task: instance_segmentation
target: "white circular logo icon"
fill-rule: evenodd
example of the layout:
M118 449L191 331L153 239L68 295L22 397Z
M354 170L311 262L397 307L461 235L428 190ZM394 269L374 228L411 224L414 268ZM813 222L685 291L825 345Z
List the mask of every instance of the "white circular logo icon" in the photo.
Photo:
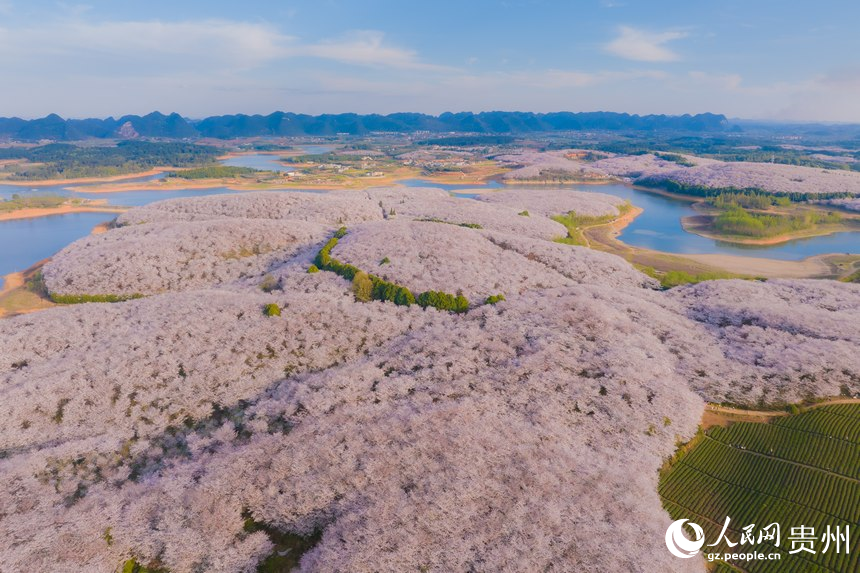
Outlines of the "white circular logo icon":
M702 528L697 524L690 522L688 524L693 531L695 536L692 541L685 536L682 528L687 519L682 519L674 522L667 528L665 539L668 550L675 556L681 558L691 558L698 554L705 541Z

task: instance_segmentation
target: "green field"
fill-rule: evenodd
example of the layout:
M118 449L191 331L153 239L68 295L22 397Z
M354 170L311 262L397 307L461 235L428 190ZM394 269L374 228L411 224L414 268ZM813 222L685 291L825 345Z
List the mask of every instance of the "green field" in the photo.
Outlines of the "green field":
M739 422L727 428L714 427L698 437L696 443L662 474L659 492L672 519L688 519L704 528L706 545L717 541L726 516L732 518L727 537L734 542L739 542L743 527L754 523L756 536L760 528L775 522L780 524L781 541L779 547L765 541L754 545L703 547L703 552L742 552L781 553L780 561L738 561L729 564L741 572L860 572L860 549L856 541L860 531L860 404L839 404L813 409L801 414L778 418L767 424ZM814 527L814 555L807 552L792 554L791 527ZM833 533L838 525L842 532L850 525L848 553L844 547L837 554L833 540L825 554L822 538L828 525ZM731 571L736 569L720 566L719 571Z

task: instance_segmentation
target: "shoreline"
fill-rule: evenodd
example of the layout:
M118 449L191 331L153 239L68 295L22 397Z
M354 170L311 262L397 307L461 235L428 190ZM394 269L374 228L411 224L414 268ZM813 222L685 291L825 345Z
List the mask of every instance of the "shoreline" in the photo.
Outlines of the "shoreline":
M93 212L120 214L128 210L128 208L108 206L83 206L63 205L65 206L46 208L27 208L0 214L0 222L28 219L47 217L67 214Z
M721 271L745 277L784 278L837 278L842 275L837 265L828 262L829 258L846 256L842 253L822 254L795 261L721 254L678 254L641 248L626 244L617 238L644 210L633 205L631 210L610 222L583 228L582 233L588 247L618 255L633 264L653 267L659 271L682 270L695 274ZM226 183L222 180L206 180L194 183L167 184L162 180L147 184L133 183L119 183L94 189L90 187L68 189L76 192L103 193L131 191L174 191L225 188L235 192L268 191L361 189L386 184L399 184L400 180L419 178L427 180L429 184L453 184L474 185L474 188L464 188L461 192L488 192L494 189L488 187L490 180L499 175L482 178L478 181L461 181L450 175L434 178L427 178L411 172L406 174L401 171L396 178L389 176L376 181L358 181L362 186L354 186L356 180L344 185L319 185L294 183L294 186ZM123 213L128 208L105 206L64 206L59 208L22 210L0 215L0 221L33 218L79 212ZM674 199L696 203L696 198L676 195L660 190L643 187L643 191L663 195ZM574 183L570 185L606 185L620 183L616 179ZM684 217L682 221L685 231L719 241L726 240L716 236L708 236L687 228ZM784 241L781 236L750 244L766 245ZM835 229L827 233L807 236L814 237L843 231L845 229ZM257 153L238 153L226 155L244 155Z
M821 237L844 232L859 232L860 228L844 223L824 226L766 238L750 238L731 236L724 236L710 232L710 223L711 215L695 215L681 218L681 225L686 232L714 240L728 243L755 246L771 246L802 239ZM707 222L700 219L709 219Z
M176 191L225 188L237 192L273 190L277 191L304 190L360 190L375 186L399 184L401 180L414 179L423 179L439 185L474 185L483 191L489 188L490 182L485 178L461 179L450 176L425 177L418 173L394 173L389 176L374 178L354 179L342 184L326 184L304 183L300 180L268 184L246 183L233 179L208 179L190 182L167 179L161 179L156 182L136 183L119 183L81 187L71 186L67 189L76 193L102 194L135 191Z
M692 274L720 271L747 277L778 278L833 278L839 275L836 265L828 263L829 258L846 256L838 253L815 255L796 261L722 254L679 254L640 248L625 243L616 237L645 210L634 205L631 211L610 222L585 228L581 231L589 247L620 256L633 264L651 266L660 270L670 267L691 267L686 271Z
M24 271L16 271L0 277L3 281L0 290L0 319L47 309L57 305L53 302L34 292L26 289L26 282L31 279L53 258L49 257L37 262ZM90 231L90 235L97 235L107 232L111 227L111 222L96 224Z
M694 261L720 268L728 272L766 278L810 278L817 279L834 278L833 268L827 262L828 257L845 256L837 254L826 254L814 255L797 261L719 254L689 254L683 256Z
M21 181L0 179L0 185L5 185L21 187L47 187L95 183L108 183L157 175L170 171L178 170L178 168L164 167L159 167L143 172L104 177L95 177L71 179L57 179L26 181Z
M7 318L39 311L54 307L55 303L27 289L27 281L34 277L50 259L49 257L39 261L23 271L17 271L3 276L3 286L0 290L0 319Z
M262 185L258 183L250 184L237 183L233 179L230 183L225 180L207 179L192 183L181 183L173 184L169 183L160 185L150 184L125 183L112 185L77 187L67 187L71 191L77 193L105 194L138 191L176 191L225 188L232 191L242 192L250 191L285 190L300 189L323 190L332 190L347 189L348 187L309 184L305 185L293 184L284 184Z
M145 171L112 176L58 179L36 180L28 181L0 179L0 185L6 185L20 187L45 187L122 182L126 180L159 175L167 172L178 171L192 168L184 167L159 166ZM284 157L301 154L294 151L238 151L230 152L216 157L219 161L236 157L248 155L270 155ZM5 163L15 163L17 160L10 160ZM136 189L140 191L149 189ZM286 166L287 164L281 161Z
M644 212L644 209L630 204L630 209L615 219L607 223L602 223L586 227L580 230L588 248L592 248L590 242L587 231L601 227L606 227L610 237L621 245L631 248L637 248L626 244L619 240L617 238L625 228L631 224L636 218Z
M25 282L24 275L24 271L16 271L0 277L3 279L2 288L0 288L0 297L8 293L17 288L24 286Z
M99 235L105 233L111 229L113 224L113 220L108 222L100 223L93 227L89 235Z

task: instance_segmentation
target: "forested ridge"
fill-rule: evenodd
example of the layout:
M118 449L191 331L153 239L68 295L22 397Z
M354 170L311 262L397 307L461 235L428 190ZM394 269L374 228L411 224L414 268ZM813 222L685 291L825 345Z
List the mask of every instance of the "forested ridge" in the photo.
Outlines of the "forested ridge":
M541 113L496 111L476 113L469 112L453 113L447 112L437 116L418 113L403 113L362 115L353 113L313 115L277 112L265 116L240 114L208 117L201 120L192 120L173 113L167 115L157 112L143 116L129 115L118 118L94 119L65 119L55 114L38 119L0 118L0 138L27 141L49 140L60 141L135 137L182 138L206 137L226 139L240 137L267 136L331 136L339 134L361 135L373 132L391 132L400 133L423 132L439 133L456 132L508 134L580 130L639 131L677 130L684 131L720 131L726 128L726 116L709 113L677 116L595 112L578 113L570 112Z

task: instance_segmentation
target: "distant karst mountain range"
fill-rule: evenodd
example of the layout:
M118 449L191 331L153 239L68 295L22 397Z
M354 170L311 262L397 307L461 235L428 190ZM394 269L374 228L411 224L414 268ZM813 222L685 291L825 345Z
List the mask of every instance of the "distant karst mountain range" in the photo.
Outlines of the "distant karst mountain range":
M681 131L708 132L725 130L729 124L725 116L711 113L678 116L656 115L643 116L609 112L567 112L545 113L518 112L446 113L436 116L417 113L396 113L387 115L329 114L316 116L282 112L276 112L266 116L241 114L209 117L201 120L191 120L174 113L167 115L156 112L143 116L129 115L118 118L96 119L65 119L55 114L40 119L0 118L0 139L24 141L52 140L57 141L145 137L179 139L205 137L227 139L241 137L272 136L330 136L339 134L362 135L374 132L394 132L398 133L425 132L439 133L450 132L519 134L560 131L604 130L619 131Z

